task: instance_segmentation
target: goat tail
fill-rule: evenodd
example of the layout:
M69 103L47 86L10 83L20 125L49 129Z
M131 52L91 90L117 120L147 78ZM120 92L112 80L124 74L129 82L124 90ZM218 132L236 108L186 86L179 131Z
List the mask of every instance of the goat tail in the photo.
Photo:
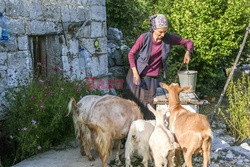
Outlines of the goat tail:
M70 116L69 115L73 109L73 112L76 112L78 109L77 104L74 98L72 97L69 102L68 105L68 112L66 116Z

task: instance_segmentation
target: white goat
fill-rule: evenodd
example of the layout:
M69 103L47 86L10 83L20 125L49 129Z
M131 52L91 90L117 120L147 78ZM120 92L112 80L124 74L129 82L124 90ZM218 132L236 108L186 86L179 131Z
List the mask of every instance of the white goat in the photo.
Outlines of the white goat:
M164 110L160 109L156 111L152 106L148 104L147 106L150 111L155 115L156 120L156 124L154 130L151 135L149 139L149 145L154 159L155 167L160 167L164 166L165 167L169 164L169 167L173 167L174 165L174 161L175 149L179 146L178 144L174 142L174 138L170 131L165 127L166 111L167 110Z
M132 167L131 162L131 157L135 154L136 154L143 157L143 161L142 162L144 166L144 167L148 167L148 161L152 159L151 156L149 145L149 139L154 129L155 124L155 120L151 120L145 121L147 120L138 119L140 120L133 121L133 123L131 124L127 139L126 141L125 148L126 167Z

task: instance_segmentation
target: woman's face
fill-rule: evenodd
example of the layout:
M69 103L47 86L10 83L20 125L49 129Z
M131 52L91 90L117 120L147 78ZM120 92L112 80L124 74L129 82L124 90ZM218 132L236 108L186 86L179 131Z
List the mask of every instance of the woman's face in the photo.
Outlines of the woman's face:
M153 32L156 39L156 40L160 41L158 40L162 40L162 39L166 33L167 32L167 28L165 27L161 28L154 29L154 32Z

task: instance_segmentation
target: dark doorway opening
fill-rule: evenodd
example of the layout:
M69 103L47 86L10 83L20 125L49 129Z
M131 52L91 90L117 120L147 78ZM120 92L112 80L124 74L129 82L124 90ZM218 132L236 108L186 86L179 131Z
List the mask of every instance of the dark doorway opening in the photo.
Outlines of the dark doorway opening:
M35 77L46 78L52 75L58 74L62 75L62 57L61 59L62 51L62 45L63 41L61 36L59 35L46 35L42 36L31 36L30 40L31 44L31 51L33 60L33 64L34 74Z

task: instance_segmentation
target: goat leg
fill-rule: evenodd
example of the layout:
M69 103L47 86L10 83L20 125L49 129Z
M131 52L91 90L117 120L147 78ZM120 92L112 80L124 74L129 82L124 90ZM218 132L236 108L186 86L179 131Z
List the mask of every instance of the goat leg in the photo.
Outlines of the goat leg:
M84 137L82 133L82 131L80 131L81 145L81 154L83 157L85 153L87 157L88 157L89 161L94 161L95 160L90 151L88 147L87 142L86 142Z
M118 164L118 166L121 165L121 160L120 162L119 154L121 146L121 140L116 141L118 142L117 147L117 151L115 161L117 166Z

